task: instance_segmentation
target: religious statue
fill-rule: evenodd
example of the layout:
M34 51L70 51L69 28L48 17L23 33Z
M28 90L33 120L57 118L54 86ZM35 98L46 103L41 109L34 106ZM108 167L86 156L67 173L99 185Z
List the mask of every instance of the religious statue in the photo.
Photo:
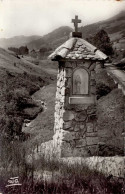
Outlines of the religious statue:
M75 86L74 90L75 89L74 93L76 94L80 94L81 92L81 79L79 75L77 75L74 81Z
M73 94L76 95L81 95L88 94L88 86L89 82L88 73L85 69L81 68L77 69L73 74Z

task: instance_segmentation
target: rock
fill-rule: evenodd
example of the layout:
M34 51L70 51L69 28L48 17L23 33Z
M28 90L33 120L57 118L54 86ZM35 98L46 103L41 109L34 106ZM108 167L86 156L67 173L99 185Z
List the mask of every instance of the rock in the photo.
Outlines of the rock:
M85 139L75 140L76 144L77 149L79 147L87 146L86 145L86 139L84 138Z
M88 105L81 105L77 104L79 105L74 105L74 109L78 112L80 112L87 109L88 107Z
M63 130L68 129L72 127L72 121L67 121L69 122L65 122L63 125L63 129L65 129Z
M95 78L95 71L93 71L95 70L91 71L91 77L92 79Z
M70 68L66 68L65 73L65 77L67 78L72 76L72 69Z
M93 128L93 123L86 123L87 131L89 133L93 132L94 126Z
M75 130L76 132L80 130L80 125L78 124L76 124L74 128L74 132Z
M96 88L96 83L95 79L91 79L90 82L90 86L95 86Z
M96 65L94 62L90 67L89 70L91 71L95 69Z
M87 114L96 114L96 105L90 105L92 106L88 106L87 110Z
M72 63L70 62L66 62L65 65L65 67L69 67L72 68Z
M87 145L97 145L98 143L98 137L86 137Z
M65 111L63 115L64 122L65 121L73 120L74 119L74 115L72 111Z
M61 95L64 96L65 94L65 88L64 86L61 90Z
M91 94L97 95L96 94L96 86L91 86L90 89Z
M86 133L86 137L98 137L98 136L97 132L94 132L90 133Z
M83 132L83 130L86 131L85 124L83 123L81 125L80 123L80 128Z
M86 111L83 111L79 113L78 112L75 118L76 121L85 121L87 117Z
M70 141L74 139L76 139L75 132L71 132L63 130L62 133L62 140L65 141Z

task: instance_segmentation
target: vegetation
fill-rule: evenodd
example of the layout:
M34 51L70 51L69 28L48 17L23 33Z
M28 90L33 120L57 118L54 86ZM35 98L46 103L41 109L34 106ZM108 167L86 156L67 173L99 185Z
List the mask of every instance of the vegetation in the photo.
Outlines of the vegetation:
M29 52L29 48L28 50L27 46L22 46L18 48L13 47L9 47L8 49L15 52L17 55L27 55Z
M97 100L103 96L104 96L111 92L111 88L106 85L102 83L100 83L96 85L96 90Z
M20 183L22 183L21 190L24 194L30 193L31 194L35 193L36 194L46 193L50 194L55 193L55 194L62 193L72 193L100 194L100 193L111 194L119 193L120 194L124 193L124 179L120 179L116 178L111 175L110 176L106 176L94 170L90 170L87 166L80 164L69 164L59 161L53 159L53 160L46 161L44 157L40 159L39 163L35 164L35 167L33 163L29 165L24 162L24 159L20 160L18 159L19 155L19 153L18 152L16 160L16 164L13 168L15 169L15 172L13 170L13 176L14 176L16 172L20 172ZM7 171L2 171L3 176L0 181L2 182L1 188L3 192L7 191L12 192L12 188L6 189L5 187L9 174L7 174ZM36 166L41 167L40 178L36 180L35 177L35 170ZM19 189L17 187L14 191L14 194L19 193ZM50 173L48 177L45 178L45 175L46 171ZM20 161L22 161L22 166L20 166ZM23 159L25 155L24 153L23 157ZM45 170L47 169L48 171Z
M87 40L90 42L103 52L108 55L112 55L114 53L112 45L110 41L110 39L106 31L102 30L101 29L98 33L97 31L97 34L93 36L88 38Z

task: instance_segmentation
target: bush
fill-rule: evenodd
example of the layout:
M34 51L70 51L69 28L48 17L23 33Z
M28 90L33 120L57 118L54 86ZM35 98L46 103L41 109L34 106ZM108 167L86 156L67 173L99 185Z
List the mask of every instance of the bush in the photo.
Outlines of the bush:
M103 96L105 96L109 93L111 92L111 88L108 86L102 83L100 83L96 85L96 90L97 100Z
M90 36L87 40L94 45L103 52L107 55L110 55L114 54L113 48L111 43L110 40L110 39L106 31L102 30L100 30L95 36L91 37Z

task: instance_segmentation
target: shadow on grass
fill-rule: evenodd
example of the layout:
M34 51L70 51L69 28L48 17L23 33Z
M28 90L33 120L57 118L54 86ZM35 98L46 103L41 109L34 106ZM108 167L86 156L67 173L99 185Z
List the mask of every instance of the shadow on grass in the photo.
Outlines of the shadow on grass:
M124 186L124 179L118 178L111 175L107 177L101 173L98 172L94 170L90 170L88 167L81 164L69 164L55 160L49 161L45 161L45 158L40 158L42 159L36 162L38 163L32 164L28 167L27 176L26 173L24 177L23 173L21 178L20 179L22 184L21 191L18 188L13 191L12 188L6 189L6 191L4 186L4 192L2 193L11 193L15 194L19 193L28 194L26 193L33 194L75 194L108 194L121 194L125 193ZM38 180L34 175L35 175L35 169L39 170L41 176ZM43 177L46 171L51 172L51 175L47 178ZM1 179L1 183L3 182Z

